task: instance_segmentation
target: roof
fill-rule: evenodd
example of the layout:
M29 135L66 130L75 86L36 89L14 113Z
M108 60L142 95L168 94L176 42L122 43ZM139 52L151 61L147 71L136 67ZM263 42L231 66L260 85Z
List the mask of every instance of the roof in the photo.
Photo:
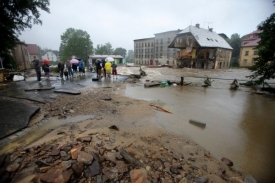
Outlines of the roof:
M262 32L263 31L257 30L255 31L254 31L246 35L245 36L242 41L241 46L242 47L253 47L257 46L259 41L261 40L258 35L258 34Z
M232 47L226 42L224 38L223 38L215 32L203 28L199 28L191 25L189 26L178 33L177 37L184 34L192 34L195 39L200 46L203 47L216 47L220 48L231 49L232 51Z
M139 41L151 39L154 39L154 37L150 37L152 38L145 38L133 40L135 41Z
M39 50L37 45L35 44L27 44L27 45L30 55L39 55Z
M95 59L103 59L109 57L111 57L115 59L120 58L125 58L123 56L119 55L94 55L90 56L90 58Z
M167 33L174 32L178 32L183 31L181 29L177 29L177 30L168 31L154 34L154 35Z

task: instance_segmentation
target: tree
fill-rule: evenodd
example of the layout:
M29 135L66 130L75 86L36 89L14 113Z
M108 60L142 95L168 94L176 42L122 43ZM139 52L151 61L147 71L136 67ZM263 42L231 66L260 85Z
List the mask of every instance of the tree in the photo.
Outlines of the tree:
M120 55L124 57L126 56L127 50L123 48L119 47L120 48L116 48L113 53L115 55Z
M61 42L59 50L61 60L64 61L70 59L72 55L74 55L86 61L87 60L86 55L86 45L87 47L87 54L93 54L93 44L91 40L90 39L90 35L85 31L79 29L69 28L61 35Z
M0 33L1 31L0 38L1 42L0 47L0 53L8 53L10 49L13 49L19 40L17 37L21 34L21 31L23 31L27 28L31 28L33 24L42 24L42 21L38 18L40 18L40 14L39 9L43 10L49 13L49 0L1 0L0 7L1 11L0 12Z
M100 44L102 45L97 45L97 48L95 50L95 54L102 55L112 55L113 53L112 45L108 42L109 43L107 43L104 45Z
M271 79L275 79L275 40L275 13L273 13L270 17L266 19L263 23L258 26L258 30L260 30L259 36L261 40L259 41L258 46L254 49L258 52L258 56L259 57L255 58L255 65L253 65L250 69L252 70L253 74L249 76L253 81L254 84L263 84L265 80Z
M126 62L129 63L133 63L134 61L134 51L132 50L128 50L128 53L126 57Z
M235 33L236 34L232 34L230 40L229 38L228 42L233 49L232 51L231 64L231 65L236 66L238 66L240 51L242 40L242 39L239 34Z

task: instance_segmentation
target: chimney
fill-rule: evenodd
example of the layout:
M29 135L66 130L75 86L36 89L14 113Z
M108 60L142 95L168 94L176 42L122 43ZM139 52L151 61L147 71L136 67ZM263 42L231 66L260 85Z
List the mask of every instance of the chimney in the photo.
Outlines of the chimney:
M198 28L200 28L200 24L198 24L194 25Z
M213 29L214 28L209 28L209 32L210 30L212 33Z

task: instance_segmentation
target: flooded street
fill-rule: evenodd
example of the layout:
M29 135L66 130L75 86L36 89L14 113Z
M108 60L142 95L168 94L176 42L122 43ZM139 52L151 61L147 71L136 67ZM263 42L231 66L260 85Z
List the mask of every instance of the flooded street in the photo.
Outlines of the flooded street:
M156 118L156 122L165 128L177 133L185 135L210 151L218 160L225 156L233 161L235 167L246 174L250 174L260 182L268 182L275 179L273 167L275 160L274 154L275 152L275 147L274 143L275 139L275 117L274 113L275 103L274 98L270 98L260 95L251 95L247 88L242 88L237 91L232 91L228 89L230 81L224 80L216 80L211 87L207 88L191 86L173 86L162 88L158 87L150 88L145 88L143 86L128 86L126 90L126 96L138 99L164 103L164 107L174 114L158 112ZM245 79L244 74L246 70L239 72L234 70L230 72L226 71L223 78L232 78ZM200 128L189 123L190 118L207 124L205 129ZM164 69L167 75L161 75L155 72L158 79L173 79L168 70ZM210 75L220 77L222 72L218 71ZM186 80L198 81L203 79L193 78L187 78ZM178 72L180 70L172 70ZM144 79L148 79L147 75Z

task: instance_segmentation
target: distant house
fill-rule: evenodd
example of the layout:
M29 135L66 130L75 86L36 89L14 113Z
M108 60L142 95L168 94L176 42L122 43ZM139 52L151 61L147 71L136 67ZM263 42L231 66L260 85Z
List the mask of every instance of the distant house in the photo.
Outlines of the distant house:
M120 55L91 55L93 56L89 56L89 62L90 64L94 64L97 59L104 60L108 57L110 57L114 58L114 62L117 64L123 64L123 61L124 57Z
M54 50L46 50L48 51L43 51L41 52L41 56L42 60L45 59L49 60L54 62L59 61L59 52Z
M40 59L39 54L39 49L37 45L35 44L27 44L28 49L29 53L29 60L30 62L36 59Z
M258 35L261 31L256 30L258 31L254 31L251 33L246 35L242 41L241 46L240 54L240 58L239 63L240 67L246 67L253 66L255 63L255 58L258 57L258 54L256 50L254 50L257 45L258 47L258 42L261 40Z
M175 48L180 49L180 53L177 59L177 67L202 68L207 69L211 68L214 69L225 68L229 68L232 52L232 47L228 44L224 38L227 35L222 35L222 37L213 31L213 29L208 29L200 28L199 24L196 24L196 26L191 25L179 32L169 46L169 48Z

